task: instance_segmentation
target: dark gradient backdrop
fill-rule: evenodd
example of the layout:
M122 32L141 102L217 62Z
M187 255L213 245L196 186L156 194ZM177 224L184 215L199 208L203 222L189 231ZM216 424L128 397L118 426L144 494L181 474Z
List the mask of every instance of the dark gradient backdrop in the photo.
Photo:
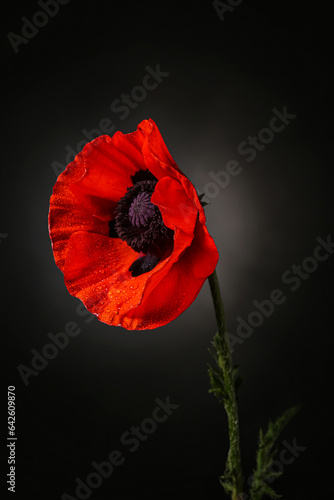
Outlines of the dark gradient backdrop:
M238 316L245 320L256 308L253 302L267 300L274 289L280 289L286 298L243 343L236 344L233 358L245 380L239 393L242 457L246 479L252 471L259 427L294 403L302 403L302 409L277 444L283 450L283 441L303 447L275 485L286 500L332 497L333 452L332 375L332 311L334 255L320 262L304 261L311 271L297 282L292 266L312 256L320 238L333 234L331 169L332 148L328 46L331 18L329 7L319 4L308 7L302 2L242 2L220 20L211 2L113 2L71 0L46 22L43 16L33 18L43 26L19 44L17 54L6 34L11 32L21 36L26 17L30 22L41 7L34 1L15 3L15 9L3 11L2 59L3 63L1 179L1 227L2 340L1 351L4 368L2 406L6 410L6 387L15 384L17 409L16 498L59 500L65 492L75 498L76 477L85 480L93 470L92 462L103 462L114 449L120 450L126 461L88 497L92 499L118 499L225 498L217 478L223 471L228 445L226 418L222 407L208 391L208 349L216 326L207 282L193 305L174 322L155 331L131 332L108 326L77 312L79 301L69 295L53 259L47 228L48 205L52 188L69 151L86 138L82 131L96 129L104 117L124 133L133 132L141 120L151 117L156 122L175 161L201 192L207 188L212 203L206 208L208 227L221 253L218 267L230 334L237 335ZM40 352L49 341L48 333L62 332L70 320L82 330L44 369L29 377L26 387L16 368L21 364L31 368L32 348ZM157 399L167 398L179 407L133 452L119 441L123 433L152 415ZM155 68L169 74L129 112L111 110L112 102L142 83L148 67ZM295 117L272 137L261 130L270 126L273 110L284 111ZM220 177L231 159L238 162L241 170L226 187L212 185L214 173ZM246 153L248 137L260 132L267 144L254 154ZM6 419L1 430L5 449ZM2 475L2 492L8 492Z

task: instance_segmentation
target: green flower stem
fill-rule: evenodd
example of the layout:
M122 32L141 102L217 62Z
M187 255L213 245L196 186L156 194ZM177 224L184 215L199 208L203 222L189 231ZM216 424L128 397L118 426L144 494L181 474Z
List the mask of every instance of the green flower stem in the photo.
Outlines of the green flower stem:
M233 500L242 500L243 482L241 463L238 411L235 386L235 371L232 365L232 359L229 340L226 330L225 316L219 283L216 271L208 278L213 301L218 328L213 344L215 351L213 354L217 364L217 368L209 370L211 380L212 390L223 401L228 421L229 443L229 449L225 473L221 479L222 484Z

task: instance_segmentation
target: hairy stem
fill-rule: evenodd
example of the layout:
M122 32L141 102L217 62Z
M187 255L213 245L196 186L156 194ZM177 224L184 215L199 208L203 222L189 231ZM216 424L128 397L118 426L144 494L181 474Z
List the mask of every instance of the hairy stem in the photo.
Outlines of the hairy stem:
M238 410L236 398L235 379L228 336L226 331L225 316L219 283L216 271L215 271L208 279L213 300L215 313L218 327L218 332L215 337L213 344L215 351L214 355L217 365L217 371L215 371L215 378L221 380L222 385L220 392L227 416L228 421L229 443L229 449L225 473L222 477L222 483L226 491L231 494L232 500L242 500L243 481L241 463ZM212 392L217 392L217 381L211 376Z

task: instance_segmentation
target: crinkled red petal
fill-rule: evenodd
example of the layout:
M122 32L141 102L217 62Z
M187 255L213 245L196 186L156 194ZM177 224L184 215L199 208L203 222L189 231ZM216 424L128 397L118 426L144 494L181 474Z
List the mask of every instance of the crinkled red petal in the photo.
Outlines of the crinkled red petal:
M213 273L217 265L219 258L218 251L213 239L209 233L205 224L203 224L198 220L195 228L193 242L186 254L187 262L187 266L192 269L192 273L196 277L205 279Z
M159 179L161 179L167 176L179 180L191 202L196 206L199 213L199 218L202 223L205 223L205 216L204 211L199 199L195 188L191 182L180 170L171 156L163 140L158 128L152 119L144 120L138 125L138 130L141 130L145 135L142 147L142 151L147 168Z
M132 185L131 176L140 169L146 168L141 151L143 140L143 134L139 131L125 135L118 131L112 138L106 135L97 138L85 146L81 154L77 155L73 163L73 168L78 169L82 172L81 178L72 184L71 188L77 199L91 214L104 220L109 220L113 218L116 205L120 198L124 196L128 187Z
M169 261L160 272L152 275L147 282L141 303L137 308L128 313L129 318L138 319L138 325L143 329L150 329L165 325L176 318L190 306L197 296L206 279L214 270L218 261L218 252L212 239L205 231L202 224L197 220L194 238L190 244L182 251L177 251L177 258L171 257ZM179 239L186 241L185 234L179 235ZM183 233L180 229L176 233ZM198 241L203 237L205 241Z
M52 244L53 252L55 261L60 270L64 271L66 256L70 237L77 231L87 231L107 236L109 231L108 223L95 217L87 210L80 205L69 187L69 171L65 172L59 178L53 189L53 193L50 199L49 218L49 232ZM75 168L72 174L76 173Z
M165 225L171 229L179 228L183 230L184 232L193 234L196 222L198 211L194 201L188 197L181 183L177 180L170 177L165 177L158 181L153 194L151 198L151 202L159 207Z
M144 301L145 291L148 280L156 275L155 283L159 282L169 271L180 255L191 242L193 236L180 234L176 239L174 250L170 256L161 262L150 272L141 275L133 278L129 270L130 265L138 258L139 254L132 250L126 243L119 240L88 232L79 232L72 235L69 241L66 264L64 271L65 283L70 293L82 300L88 310L97 316L102 321L111 325L122 326L128 329L155 328L164 324L160 319L147 325L147 323L142 321L141 314L136 314L136 309L140 304L146 310L148 315L153 312L149 301ZM135 314L131 314L133 310Z
M142 151L147 168L159 179L167 175L170 175L176 178L178 173L183 175L170 154L165 144L158 128L152 119L144 120L138 125L137 130L140 130L144 134L143 139Z
M65 171L58 177L50 200L49 221L49 231L56 264L63 272L69 238L77 231L88 231L108 236L109 229L107 221L113 219L113 213L119 199L126 191L127 187L131 185L131 175L141 168L147 169L140 150L144 139L141 131L125 135L118 131L112 138L105 136L99 137L88 144L84 148L67 167Z
M124 242L117 238L111 238L96 234L85 232L76 232L69 240L67 257L64 272L65 283L70 293L81 299L89 311L97 315L104 322L108 313L111 320L109 324L116 324L121 323L117 317L122 314L124 309L134 307L142 297L129 288L127 295L119 292L123 283L128 284L132 279L129 269L133 261L138 258L138 254Z

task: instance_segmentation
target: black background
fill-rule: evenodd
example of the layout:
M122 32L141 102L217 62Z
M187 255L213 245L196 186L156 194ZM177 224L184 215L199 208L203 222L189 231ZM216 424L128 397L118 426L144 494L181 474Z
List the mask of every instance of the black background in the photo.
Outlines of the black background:
M16 386L16 498L59 499L64 492L75 497L75 478L85 479L93 470L91 463L105 461L112 450L120 449L127 460L89 496L93 499L165 499L195 495L212 500L226 497L217 478L223 471L228 445L226 418L222 406L208 391L208 349L216 326L207 282L193 305L171 324L150 332L129 332L76 314L79 301L69 295L53 259L47 227L48 202L57 176L52 166L56 161L65 166L66 146L74 147L85 138L81 130L98 128L100 119L109 117L122 133L133 132L142 118L154 118L175 161L201 192L210 179L209 173L223 170L230 159L238 160L243 170L213 199L206 210L208 227L221 254L218 269L230 332L235 334L238 315L245 319L255 308L252 301L267 299L273 289L280 288L287 298L242 345L235 346L234 360L245 380L239 393L242 457L246 480L252 471L259 428L297 402L303 406L277 443L280 450L284 439L306 448L274 484L286 500L331 497L332 445L332 339L333 255L294 290L282 281L282 274L313 254L319 236L324 239L333 232L331 171L332 151L329 68L330 64L329 38L332 16L328 6L301 2L242 2L220 20L211 2L113 2L71 0L15 54L6 33L21 34L24 15L30 20L41 9L37 2L15 2L15 9L3 13L3 66L1 204L2 355L4 368L2 403L4 410L7 386ZM47 334L63 331L68 321L76 321L82 332L25 386L16 366L31 366L31 348L40 351L49 342ZM122 433L151 415L157 398L167 398L180 406L133 454L119 442ZM142 83L146 66L158 65L169 75L123 120L109 108L112 102ZM250 163L237 150L240 143L269 124L274 108L281 110L297 115ZM6 420L2 432L5 449ZM4 475L1 487L6 494Z

